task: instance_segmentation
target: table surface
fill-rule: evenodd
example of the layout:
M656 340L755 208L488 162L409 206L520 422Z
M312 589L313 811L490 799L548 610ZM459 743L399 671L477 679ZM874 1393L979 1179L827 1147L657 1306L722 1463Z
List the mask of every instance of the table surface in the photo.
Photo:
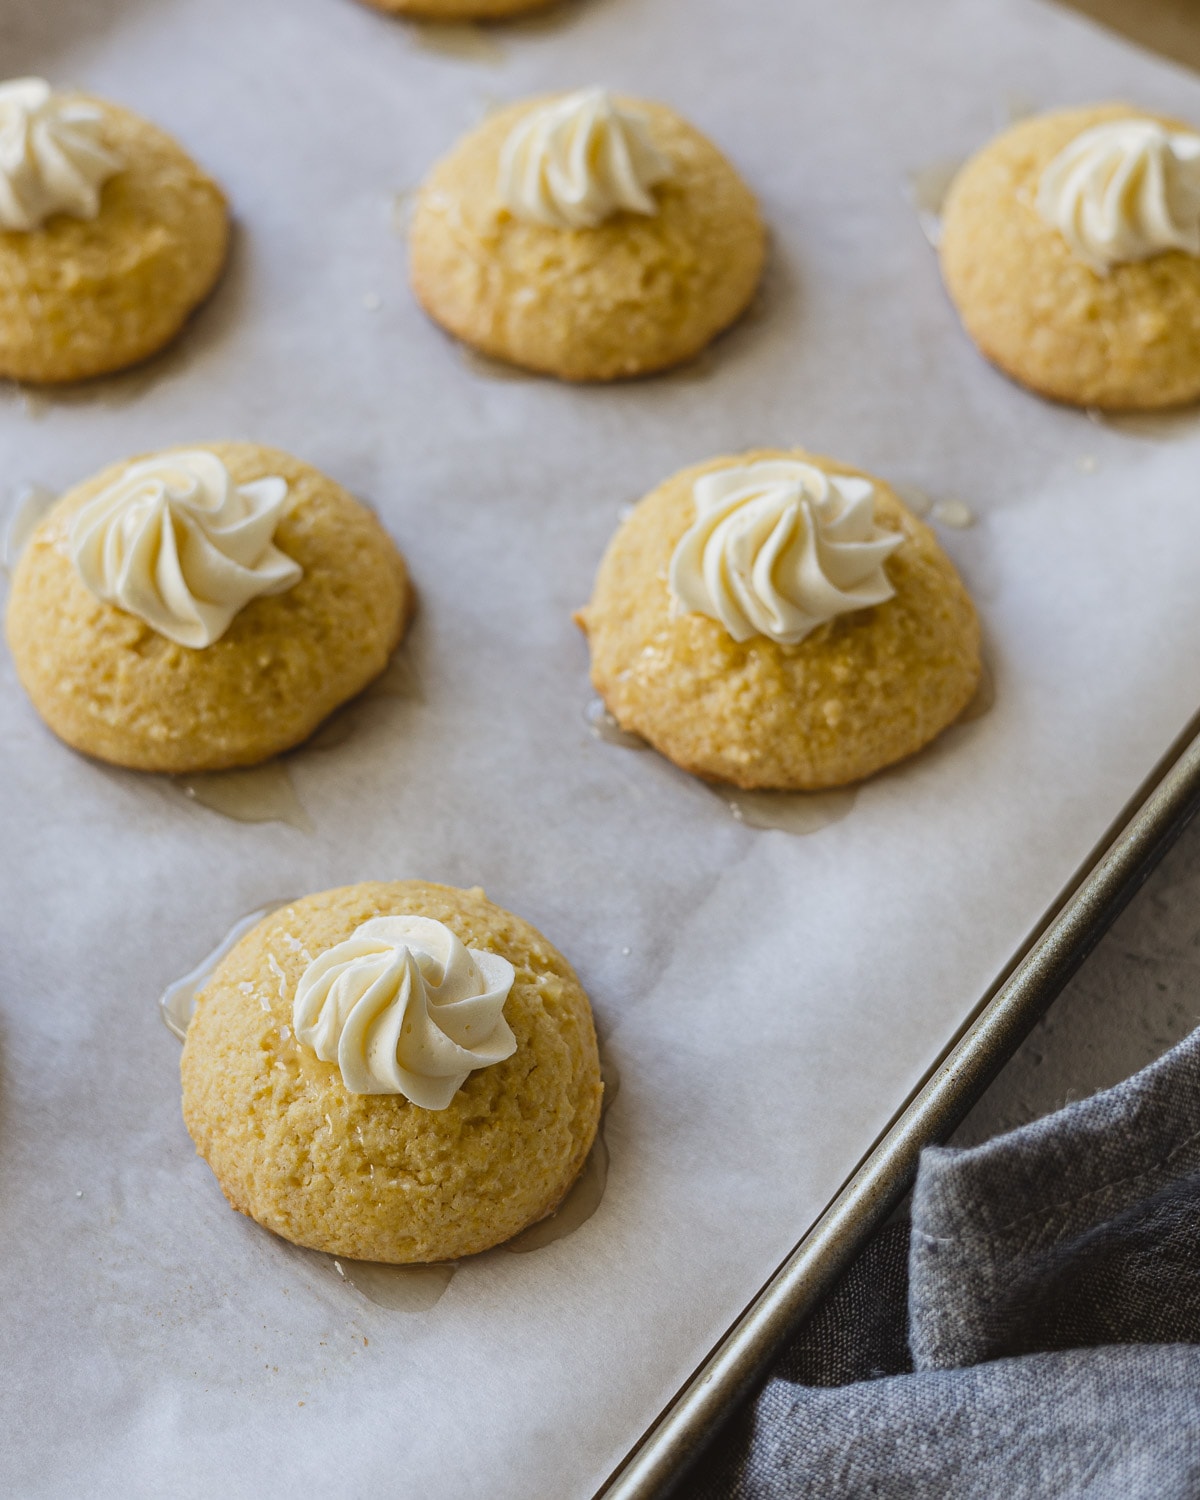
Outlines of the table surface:
M1116 1083L1155 1060L1200 1024L1200 820L1191 824L960 1127L951 1144L972 1146Z

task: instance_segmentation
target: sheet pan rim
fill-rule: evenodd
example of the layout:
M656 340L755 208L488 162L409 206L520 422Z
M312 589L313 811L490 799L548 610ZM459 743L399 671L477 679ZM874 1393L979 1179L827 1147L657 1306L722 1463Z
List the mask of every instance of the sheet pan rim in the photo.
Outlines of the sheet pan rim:
M595 1495L595 1500L663 1500L683 1478L734 1406L751 1391L780 1347L811 1312L910 1187L921 1150L946 1139L967 1114L1200 808L1200 715L1198 711L1136 791L1035 928L974 1007L968 1017L798 1244Z

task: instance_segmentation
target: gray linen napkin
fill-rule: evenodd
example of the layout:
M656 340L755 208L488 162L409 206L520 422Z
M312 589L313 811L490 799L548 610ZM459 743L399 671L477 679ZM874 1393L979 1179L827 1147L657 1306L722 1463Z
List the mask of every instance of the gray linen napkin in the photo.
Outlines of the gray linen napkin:
M1111 1497L1122 1500L1200 1496L1200 1346L1200 1259L1200 1030L1156 1063L1117 1087L971 1150L943 1148L923 1152L913 1197L911 1226L893 1225L877 1237L779 1362L752 1410L739 1418L684 1488L698 1500L789 1500L803 1496Z

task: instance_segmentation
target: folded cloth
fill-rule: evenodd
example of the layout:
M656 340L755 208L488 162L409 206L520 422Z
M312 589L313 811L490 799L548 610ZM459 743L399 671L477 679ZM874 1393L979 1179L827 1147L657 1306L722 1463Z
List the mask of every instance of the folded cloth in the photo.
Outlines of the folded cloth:
M739 1418L684 1488L696 1500L793 1500L802 1496L1102 1497L1106 1500L1162 1500L1200 1495L1200 1239L1200 1237L1200 1030L1124 1084L970 1150L939 1148L923 1152L913 1196L911 1226L892 1225L876 1238L780 1360L752 1410Z

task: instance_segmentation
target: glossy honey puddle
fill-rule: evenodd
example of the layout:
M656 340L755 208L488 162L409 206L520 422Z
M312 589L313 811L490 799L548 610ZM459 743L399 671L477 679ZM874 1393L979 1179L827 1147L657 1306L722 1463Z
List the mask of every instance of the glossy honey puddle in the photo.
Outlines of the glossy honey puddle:
M963 726L976 722L987 714L996 703L996 689L994 673L985 659L981 665L981 674L975 694L951 727Z
M914 485L892 484L891 487L902 502L918 519L925 519L934 507L935 502L933 498L926 490Z
M391 201L391 222L394 233L403 240L407 240L415 212L419 188L408 188L395 191Z
M623 748L638 750L646 750L650 748L648 742L640 736L621 729L617 721L600 698L589 701L584 714L585 720L594 737L606 743Z
M940 243L942 231L942 215L949 189L963 164L962 158L935 162L908 175L908 195L917 215L922 231L930 245L936 249Z
M190 971L168 985L159 998L160 1014L168 1029L182 1042L194 1010L196 996L208 981L218 965L237 943L263 919L288 904L287 899L269 903L245 915L236 922L219 944Z
M942 229L942 214L951 185L965 163L965 157L936 161L907 175L907 191L926 239L936 249L940 244ZM1007 95L997 112L997 130L1003 130L1037 113L1038 106L1031 97L1021 92L1012 92Z
M708 345L696 355L653 376L658 382L668 385L688 384L708 381L718 372L720 365L718 349L713 345ZM748 310L734 327L751 322ZM725 332L732 333L732 328Z
M1129 436L1149 441L1165 442L1185 440L1200 433L1200 406L1193 405L1187 408L1144 412L1106 412L1093 408L1088 409L1087 415L1095 424Z
M34 483L23 483L14 489L4 509L2 546L0 546L0 564L5 574L10 576L35 529L56 501L57 496L47 487Z
M403 699L412 702L424 701L423 687L415 666L403 645L394 654L385 671L358 696L332 714L301 747L285 756L248 768L168 777L168 784L186 798L228 818L245 823L280 822L310 834L316 827L295 791L288 764L292 755L307 751L323 752L337 748L351 740L371 712L370 705L380 700Z
M319 1256L327 1265L331 1264L334 1274L374 1304L394 1311L412 1313L427 1311L436 1305L448 1288L458 1268L457 1263L407 1266L397 1266L324 1256Z
M26 419L40 422L52 412L66 409L87 407L120 410L135 404L156 386L176 379L190 370L202 356L202 347L190 340L170 346L132 367L87 379L79 383L48 386L25 385L18 381L5 381L0 389L8 398L19 403Z
M354 1287L366 1299L389 1310L413 1313L428 1311L441 1299L462 1262L405 1266L359 1261L291 1247L322 1272ZM604 1135L604 1118L618 1095L620 1083L616 1065L601 1051L601 1071L604 1087L601 1121L593 1147L579 1176L555 1212L486 1254L527 1253L539 1250L573 1234L595 1214L603 1197L608 1177L609 1154ZM289 901L268 903L239 919L216 947L190 971L167 986L158 1001L161 1019L174 1036L183 1042L199 994L221 961L254 926Z
M299 799L286 766L281 760L272 760L258 766L227 771L171 776L168 783L186 798L235 821L249 823L281 822L306 833L313 833L315 826Z
M547 379L540 373L485 354L469 345L460 343L458 347L461 361L471 373L485 379L501 382L531 382ZM656 374L654 378L661 384L685 384L710 380L719 370L719 359L716 349L709 347L690 359ZM411 211L398 206L395 212L401 224L411 223ZM760 315L755 312L756 302L739 321L742 325L752 322Z
M601 1121L593 1147L580 1174L555 1212L486 1254L490 1256L511 1253L521 1254L540 1250L573 1234L594 1216L601 1203L607 1183L609 1154L604 1134L604 1117L619 1092L619 1078L611 1061L602 1055L601 1068L605 1089ZM320 1257L331 1264L337 1276L357 1289L367 1300L394 1311L415 1313L429 1310L442 1298L457 1271L469 1262L405 1266L353 1261L344 1258Z
M975 514L965 502L959 499L951 498L935 502L929 513L929 518L936 523L951 529L966 529L972 527L976 520Z
M845 819L854 808L858 794L857 786L814 792L748 791L724 785L711 785L710 790L723 801L736 821L750 828L783 831L800 837L814 834Z
M20 403L24 416L33 421L41 421L51 409L51 399L42 389L22 385L18 382L10 382L8 389L12 397Z
M491 33L481 26L468 22L455 23L419 22L411 26L412 40L419 49L448 57L495 66L501 64L505 58L505 50Z
M976 516L966 502L956 498L936 499L927 491L917 486L897 484L891 486L897 496L914 515L952 529L967 529L975 524Z
M857 798L857 788L837 789L829 792L795 793L768 791L744 791L730 786L710 784L709 789L725 803L735 820L749 827L764 829L776 829L801 836L815 833L844 819L851 811ZM605 743L628 749L643 750L651 748L643 738L623 730L600 699L590 701L585 711L585 719L594 736Z
M467 369L473 374L485 379L501 382L530 382L542 378L535 372L490 356L465 344L460 343L458 347L461 360Z
M729 785L709 783L707 788L725 804L736 821L750 828L782 831L798 836L812 835L845 819L854 808L859 792L858 786L811 792L800 792L743 790ZM639 736L622 730L601 699L594 699L585 708L585 719L595 739L622 748L642 750L652 748ZM994 705L996 697L994 677L988 664L984 661L976 694L950 728L968 725L983 717Z
M749 827L764 829L776 829L798 835L813 834L845 818L852 809L857 797L857 788L839 789L830 792L796 793L765 791L743 791L727 785L708 784L711 791L725 803L735 820ZM641 736L622 730L601 699L594 699L586 706L585 719L593 735L605 743L628 749L643 750L651 748Z

